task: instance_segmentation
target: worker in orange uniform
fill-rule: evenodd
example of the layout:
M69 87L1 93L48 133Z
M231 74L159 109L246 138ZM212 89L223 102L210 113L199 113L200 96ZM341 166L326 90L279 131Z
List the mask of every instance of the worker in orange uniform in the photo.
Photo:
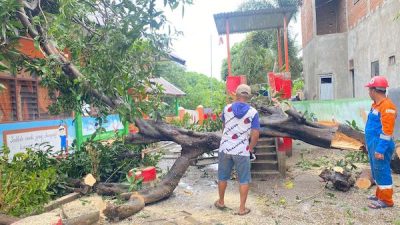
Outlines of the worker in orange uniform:
M373 209L377 209L391 207L394 205L393 198L393 183L391 174L390 161L395 148L395 144L393 139L393 135L396 117L397 115L395 106L390 99L386 97L386 90L389 86L386 78L382 76L376 76L365 86L369 88L369 95L374 102L373 102L367 121L365 129L365 136L370 163L372 176L377 186L376 193L368 198L373 201L368 206Z

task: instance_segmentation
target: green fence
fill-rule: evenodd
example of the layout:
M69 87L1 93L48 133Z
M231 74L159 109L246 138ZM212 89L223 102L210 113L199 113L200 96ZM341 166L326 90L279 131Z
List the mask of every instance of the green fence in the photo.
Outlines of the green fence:
M331 100L309 101L304 101L292 102L292 104L295 109L304 113L306 111L309 113L314 113L316 117L319 121L330 121L334 120L342 123L346 123L346 121L356 121L357 126L364 129L368 113L370 109L372 102L370 99L339 99L337 100Z

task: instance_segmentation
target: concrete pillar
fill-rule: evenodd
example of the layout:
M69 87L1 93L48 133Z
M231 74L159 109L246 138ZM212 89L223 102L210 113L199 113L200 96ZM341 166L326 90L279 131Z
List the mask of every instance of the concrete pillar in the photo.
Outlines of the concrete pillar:
M197 106L196 110L198 114L198 124L201 125L203 124L204 120L204 109L202 105L198 105L200 106Z

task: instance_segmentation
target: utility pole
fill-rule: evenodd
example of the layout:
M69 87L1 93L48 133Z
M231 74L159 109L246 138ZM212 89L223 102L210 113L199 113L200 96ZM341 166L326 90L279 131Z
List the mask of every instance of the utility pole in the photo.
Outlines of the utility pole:
M213 49L212 46L212 34L210 34L210 85L211 93L214 93L213 92L212 82L213 74L213 61L212 52L213 54L212 49ZM212 102L212 94L211 94L210 99L211 104Z

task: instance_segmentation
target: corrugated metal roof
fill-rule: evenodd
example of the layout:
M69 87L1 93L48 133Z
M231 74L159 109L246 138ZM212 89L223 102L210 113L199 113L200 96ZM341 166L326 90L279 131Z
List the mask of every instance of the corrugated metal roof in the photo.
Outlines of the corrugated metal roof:
M177 87L172 84L163 78L161 77L159 78L150 78L150 82L153 83L160 85L164 88L164 93L165 95L174 96L178 97L186 95L186 93L181 90Z
M285 8L273 8L257 10L240 11L224 13L214 14L214 19L217 29L219 35L226 34L226 20L230 21L229 22L230 29L229 33L240 33L253 31L260 30L265 30L273 28L278 28L283 27L284 23L284 17L286 14L288 23L295 12L296 12L297 8L293 7L289 7Z

